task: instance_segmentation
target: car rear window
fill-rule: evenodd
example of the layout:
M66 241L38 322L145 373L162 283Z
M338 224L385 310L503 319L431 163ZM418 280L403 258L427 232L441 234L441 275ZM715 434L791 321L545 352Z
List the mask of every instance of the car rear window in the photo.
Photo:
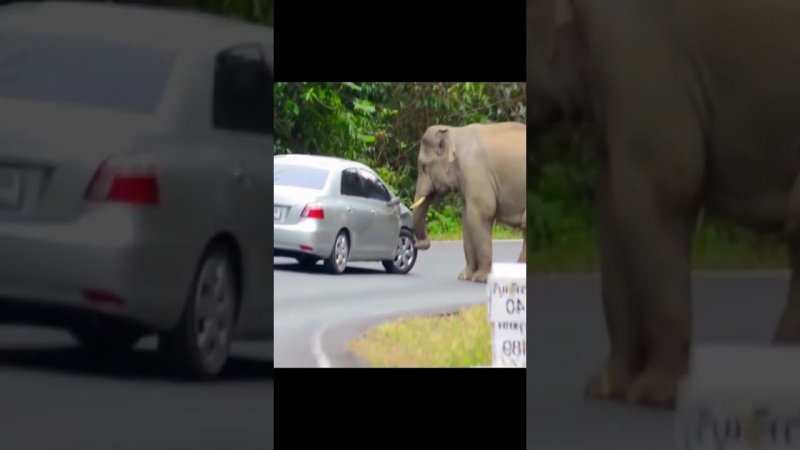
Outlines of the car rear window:
M308 167L296 165L276 164L274 171L274 185L320 190L324 187L328 177L329 171L325 169Z
M138 113L153 113L158 107L175 58L174 54L168 50L130 45L80 37L53 35L42 33L0 32L0 97L10 99L74 104L114 109Z

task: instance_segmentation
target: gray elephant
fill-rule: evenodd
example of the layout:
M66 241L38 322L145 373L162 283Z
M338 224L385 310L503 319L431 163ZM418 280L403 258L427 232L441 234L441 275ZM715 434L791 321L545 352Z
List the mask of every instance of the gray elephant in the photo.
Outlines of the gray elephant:
M426 228L426 217L429 207L451 191L459 193L462 200L463 235L466 266L457 279L486 283L492 264L492 225L497 222L522 229L524 234L526 214L526 125L519 123L505 122L488 124L472 124L461 127L438 125L428 127L421 140L418 158L418 173L413 211L413 224L419 250L427 250L430 246ZM525 262L527 241L523 239L523 247L519 257L519 262Z
M691 237L700 210L763 231L786 233L791 251L792 276L788 301L773 338L774 342L800 343L800 182L800 32L796 19L800 14L800 2L781 0L759 2L740 0L528 0L528 112L537 131L561 119L584 120L593 128L599 157L598 198L598 229L603 300L611 354L585 387L587 396L600 399L622 399L641 404L674 407L677 383L687 373L692 324L690 299Z

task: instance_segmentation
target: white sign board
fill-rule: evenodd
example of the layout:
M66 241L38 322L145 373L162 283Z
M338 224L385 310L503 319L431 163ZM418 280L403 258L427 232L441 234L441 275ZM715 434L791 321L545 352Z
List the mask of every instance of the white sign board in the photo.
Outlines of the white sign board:
M494 263L487 281L487 287L489 298L488 312L492 333L492 351L494 367L526 367L526 319L527 315L526 294L526 264Z
M678 397L676 431L677 448L683 450L781 450L800 449L800 348L741 346L707 346L694 349L689 375L682 385Z

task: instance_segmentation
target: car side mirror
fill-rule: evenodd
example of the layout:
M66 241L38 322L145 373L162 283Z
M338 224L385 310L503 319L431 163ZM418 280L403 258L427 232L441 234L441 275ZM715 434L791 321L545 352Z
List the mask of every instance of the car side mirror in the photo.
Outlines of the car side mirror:
M401 201L399 197L393 197L392 199L387 202L387 205L391 207L394 207L400 205Z

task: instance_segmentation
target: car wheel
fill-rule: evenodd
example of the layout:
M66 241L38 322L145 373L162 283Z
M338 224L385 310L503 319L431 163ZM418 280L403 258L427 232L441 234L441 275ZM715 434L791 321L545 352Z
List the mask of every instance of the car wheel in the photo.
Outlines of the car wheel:
M116 326L96 324L91 324L74 328L70 330L72 334L79 343L83 349L95 354L112 355L130 352L136 344L144 335L143 331L129 327L117 325Z
M340 231L337 236L329 257L325 259L324 264L325 270L330 273L338 275L343 273L346 267L349 254L349 240L345 231Z
M382 261L383 265L387 272L399 274L406 274L414 267L417 257L417 250L415 247L413 234L408 230L402 229L395 254L394 259L390 261Z
M309 255L301 255L296 258L299 264L305 269L310 269L314 267L318 262L319 258Z
M196 379L208 379L217 376L227 362L235 322L238 294L236 277L229 253L224 246L213 246L206 252L198 268L180 321L174 329L161 335L160 340L161 351L179 374Z

